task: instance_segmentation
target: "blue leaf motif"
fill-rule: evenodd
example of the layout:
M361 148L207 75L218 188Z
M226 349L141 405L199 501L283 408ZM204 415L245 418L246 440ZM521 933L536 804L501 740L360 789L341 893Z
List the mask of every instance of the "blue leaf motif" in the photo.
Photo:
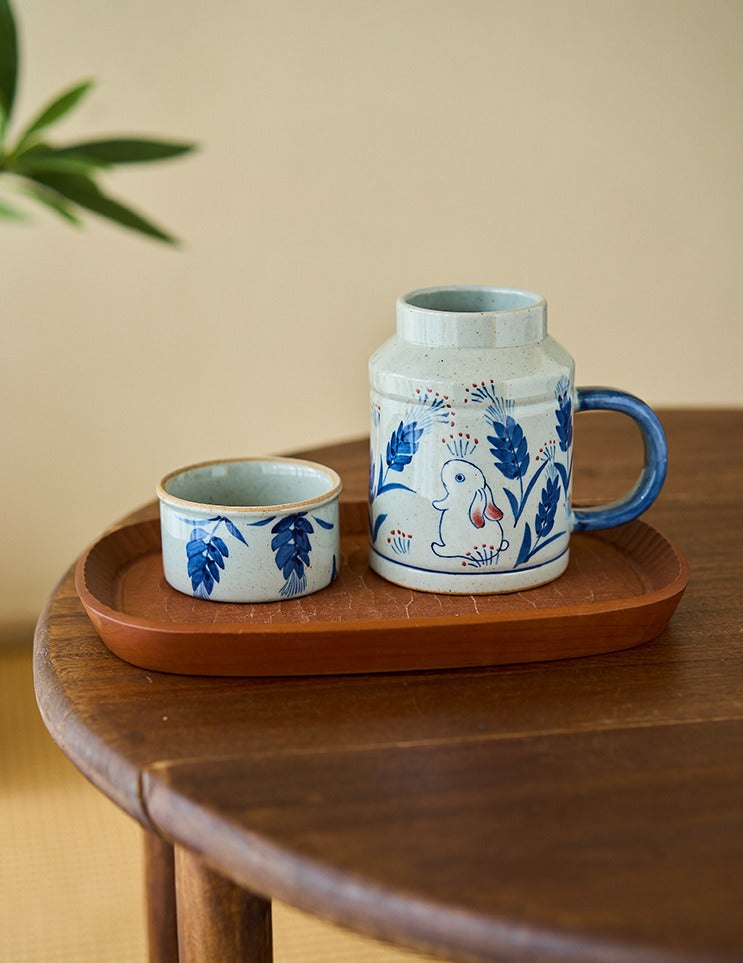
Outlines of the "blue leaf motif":
M232 521L227 518L222 518L224 519L219 519L224 521L227 528L230 533L241 542L247 546L247 542L243 536L237 528Z
M317 524L324 529L328 530L332 530L334 527L334 523L326 521L323 519L315 515L311 516Z
M371 526L372 530L372 540L374 543L377 539L379 530L381 526L388 516L388 513L380 513L376 518Z
M572 420L572 404L569 396L570 386L567 378L562 377L555 388L555 395L558 406L555 410L557 420L556 429L559 440L560 448L563 452L567 452L572 442L573 431Z
M402 420L397 430L393 433L387 446L386 455L386 463L389 469L400 472L411 462L413 455L417 452L420 440L425 430L414 421L406 425Z
M519 515L519 505L518 500L512 492L505 488L503 488L503 491L506 496L507 497L515 519L518 519Z
M258 521L247 523L252 527L262 527L267 525L273 522L276 516L274 515Z
M229 519L221 516L216 516L206 521L216 523L210 532L204 527L204 522L199 522L188 519L181 519L185 523L193 527L186 545L187 571L194 592L198 597L209 598L215 585L220 582L220 572L225 570L225 560L230 554L227 544L216 532L222 522L234 536L247 547L248 543Z
M530 556L531 548L531 532L529 524L527 522L525 529L523 538L516 564L517 566L526 562Z
M306 512L289 514L281 519L272 527L271 532L274 536L271 543L271 547L275 554L276 565L281 570L285 580L285 584L280 591L281 596L289 597L303 591L306 585L305 567L310 564L311 545L309 535L315 532Z
M220 568L224 569L224 559L229 553L225 544L218 536L214 535L207 541L199 537L200 529L194 529L187 544L188 566L188 574L191 580L192 587L195 592L210 594L214 586L220 579Z
M511 415L507 415L505 423L493 420L491 423L495 434L487 437L496 466L507 479L521 479L526 473L529 462L528 445L527 440L521 428Z
M542 490L541 497L535 520L535 532L538 539L548 535L554 526L555 516L560 494L560 483L559 478L556 474L554 478L548 478L545 486Z
M272 543L272 547L275 551L275 561L278 568L284 570L288 565L290 570L293 565L294 555L294 550L292 546L288 541L277 546L276 538ZM285 571L285 576L288 574Z

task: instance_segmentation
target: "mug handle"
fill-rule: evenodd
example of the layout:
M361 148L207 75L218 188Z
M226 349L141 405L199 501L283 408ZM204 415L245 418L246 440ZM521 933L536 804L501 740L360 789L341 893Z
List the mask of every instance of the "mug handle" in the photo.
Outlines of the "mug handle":
M621 525L637 517L649 507L659 494L666 476L668 455L667 443L663 429L657 416L649 406L639 398L620 390L602 387L579 387L577 391L577 405L576 412L594 410L613 410L628 415L636 421L642 433L644 448L644 465L637 481L629 493L618 500L607 505L572 510L573 531L593 531Z

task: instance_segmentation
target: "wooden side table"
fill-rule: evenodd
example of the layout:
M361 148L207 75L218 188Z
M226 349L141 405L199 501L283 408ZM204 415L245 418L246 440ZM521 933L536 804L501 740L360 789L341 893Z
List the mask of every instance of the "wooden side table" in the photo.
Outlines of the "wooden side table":
M673 541L691 564L692 580L669 627L659 638L632 650L581 659L477 669L339 677L221 679L149 673L120 661L102 644L76 597L71 570L64 576L40 618L35 641L35 684L40 711L53 738L84 774L146 829L151 961L271 960L270 900L276 898L360 932L452 960L740 961L743 957L743 635L743 411L661 411L670 446L669 480L647 519ZM604 502L630 486L642 451L635 427L618 416L593 414L576 419L576 498ZM301 453L336 467L344 479L346 498L362 498L366 483L366 446L362 440Z

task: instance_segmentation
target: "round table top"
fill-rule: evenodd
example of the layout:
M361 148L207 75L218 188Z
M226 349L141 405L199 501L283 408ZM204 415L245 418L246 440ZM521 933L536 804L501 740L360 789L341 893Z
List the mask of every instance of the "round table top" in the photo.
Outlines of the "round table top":
M743 411L660 411L672 455L665 489L645 518L675 543L690 564L692 580L668 628L655 640L626 651L571 660L470 669L334 677L214 678L169 675L136 668L115 657L100 640L76 595L72 569L62 578L40 618L35 641L35 684L42 717L59 746L99 788L149 830L202 854L215 869L256 893L284 901L369 935L455 960L740 960L743 956L743 704L741 502ZM576 499L608 501L630 486L643 453L633 424L615 415L590 415L576 419ZM363 440L300 453L340 471L346 499L364 497L368 448ZM131 518L149 517L155 508L148 505Z

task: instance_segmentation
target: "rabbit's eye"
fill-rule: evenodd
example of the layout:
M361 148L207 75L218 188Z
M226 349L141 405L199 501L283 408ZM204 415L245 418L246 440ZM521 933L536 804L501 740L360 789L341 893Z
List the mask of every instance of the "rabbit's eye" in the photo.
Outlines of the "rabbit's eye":
M460 483L464 481L465 477L463 473L457 473L455 476L455 481L459 482Z

